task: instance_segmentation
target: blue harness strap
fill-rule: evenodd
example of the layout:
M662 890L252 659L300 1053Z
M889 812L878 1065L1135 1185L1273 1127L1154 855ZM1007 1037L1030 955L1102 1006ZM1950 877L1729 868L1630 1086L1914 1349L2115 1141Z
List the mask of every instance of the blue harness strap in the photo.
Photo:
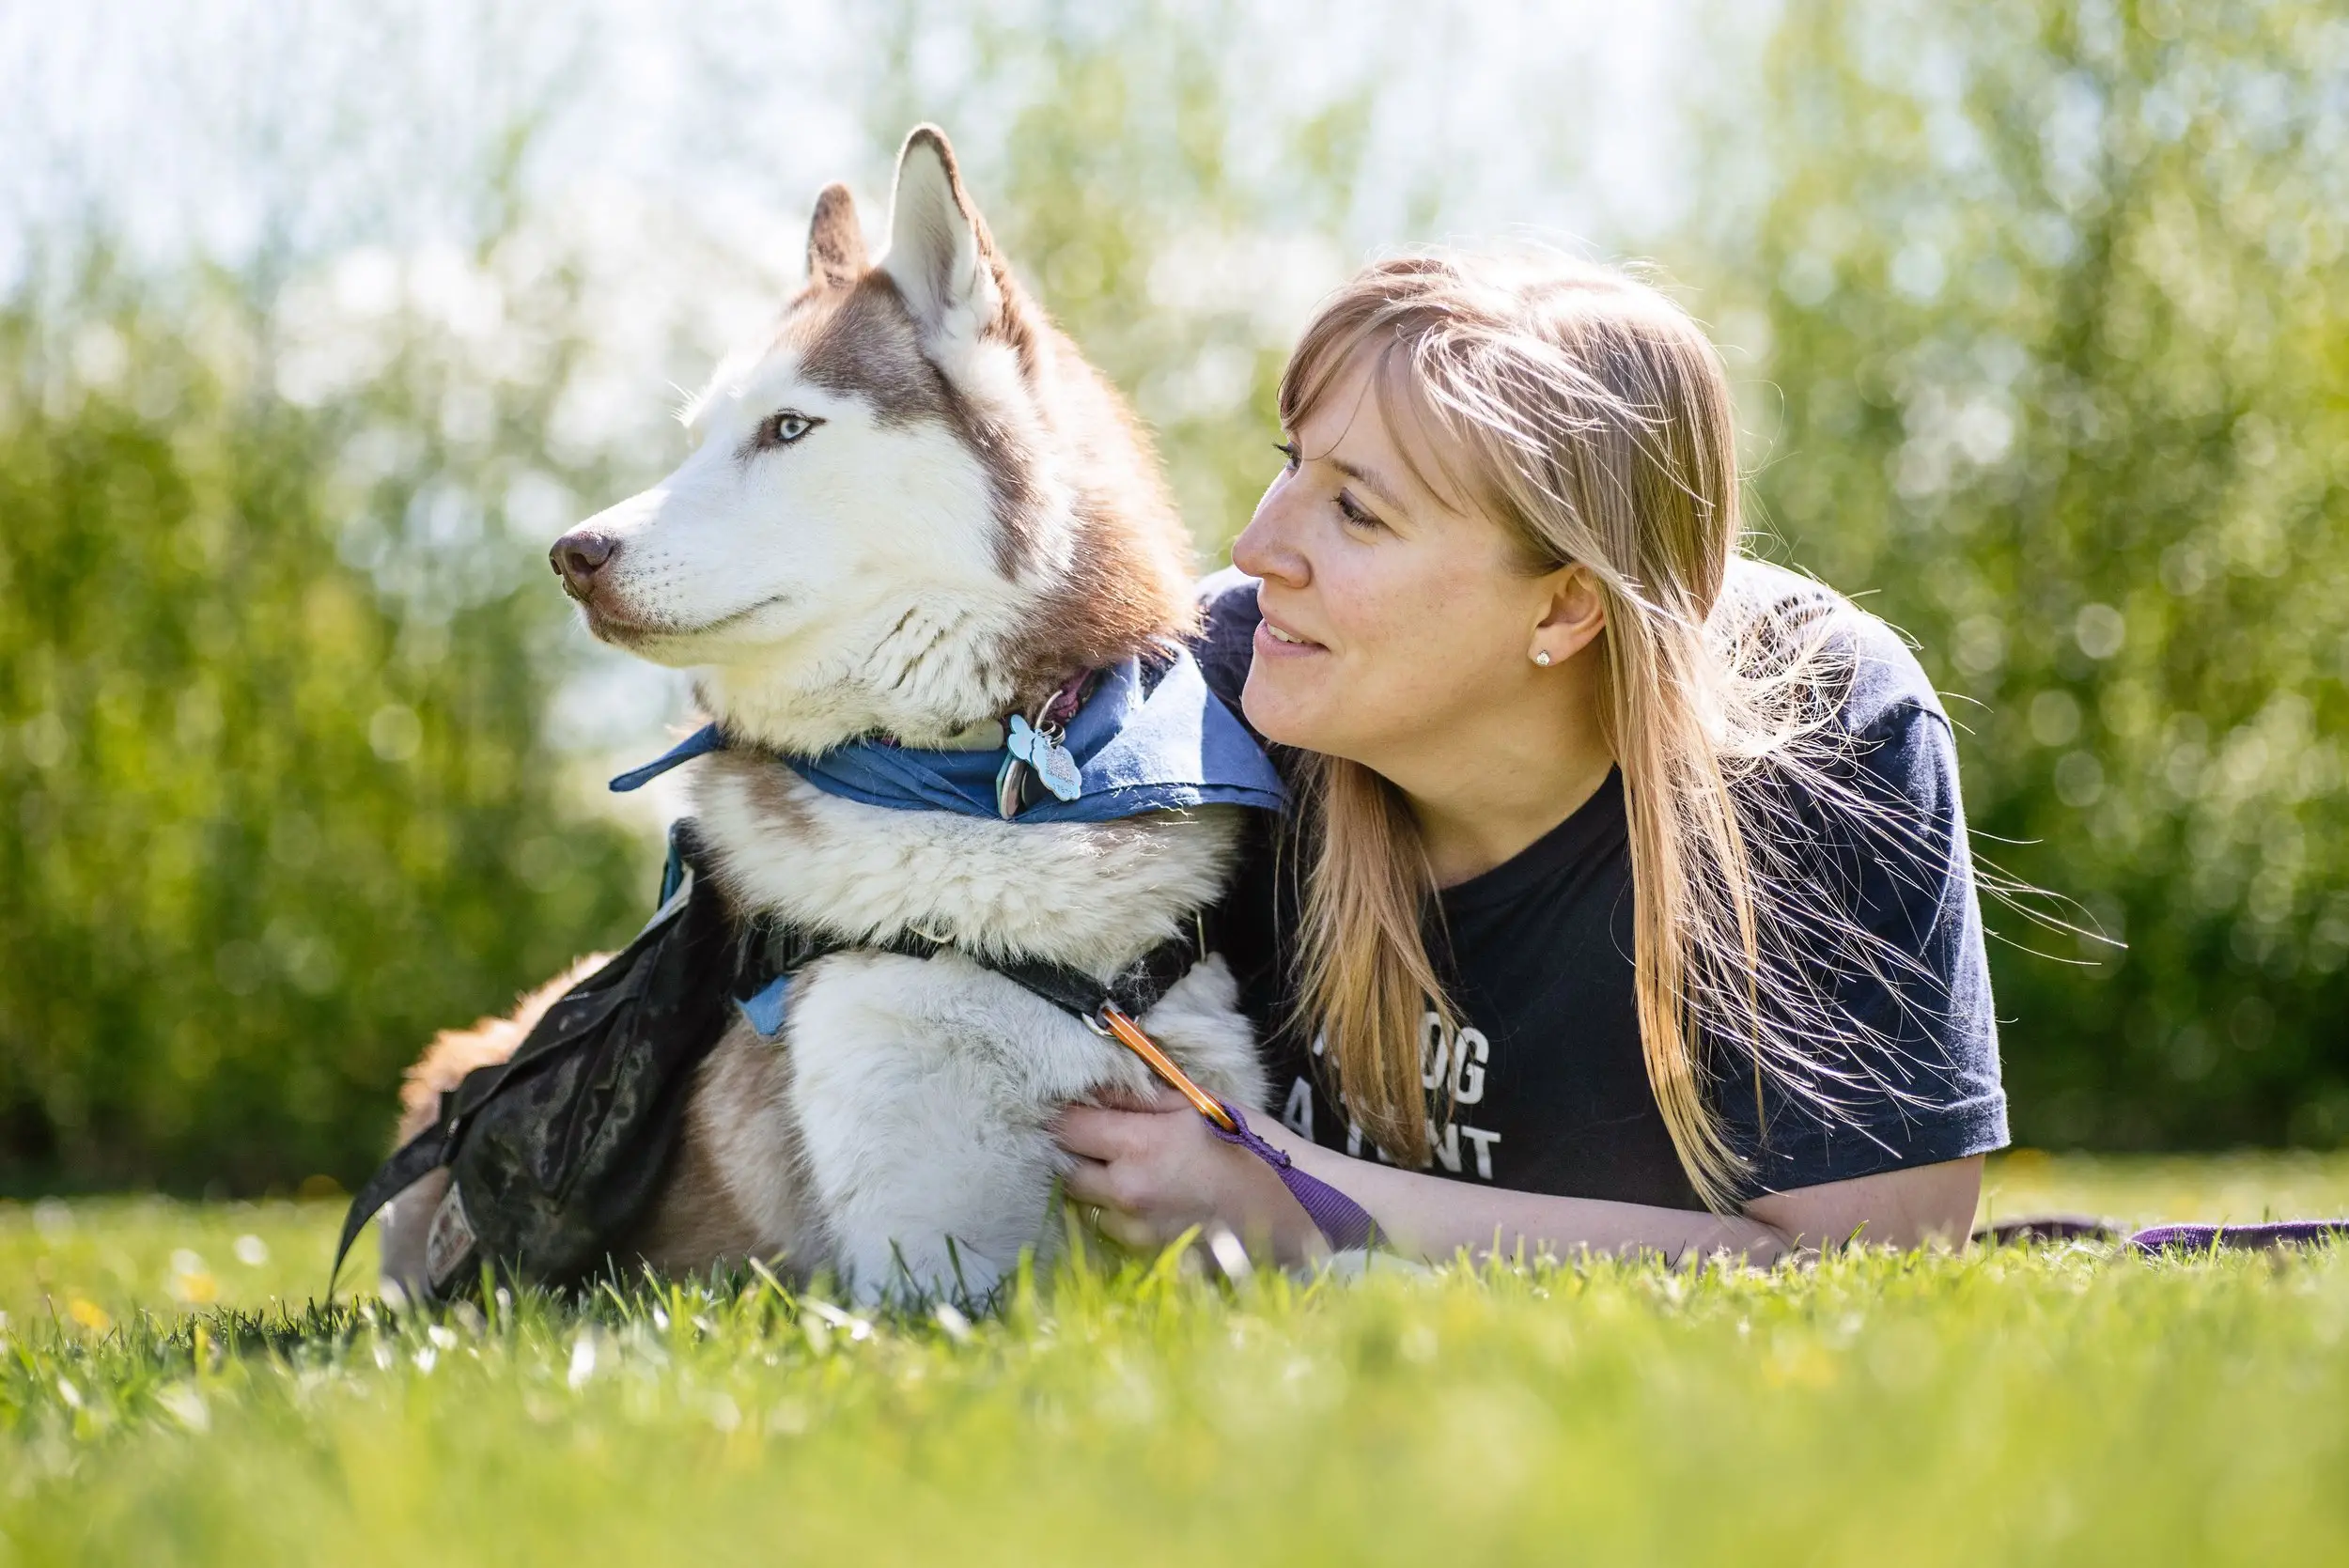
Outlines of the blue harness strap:
M736 999L737 1009L762 1039L771 1042L780 1036L787 1017L789 998L794 977L789 972L777 975L750 996Z

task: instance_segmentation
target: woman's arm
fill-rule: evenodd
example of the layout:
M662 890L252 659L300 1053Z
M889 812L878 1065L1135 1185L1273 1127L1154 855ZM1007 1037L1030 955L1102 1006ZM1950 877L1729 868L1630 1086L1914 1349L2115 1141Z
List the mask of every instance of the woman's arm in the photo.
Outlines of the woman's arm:
M1738 1217L1476 1187L1340 1155L1272 1126L1255 1129L1308 1172L1342 1189L1371 1213L1390 1243L1407 1254L1441 1262L1465 1248L1473 1255L1550 1252L1659 1252L1671 1258L1726 1250L1763 1264L1790 1252L1821 1250L1856 1240L1910 1248L1931 1239L1962 1240L1970 1225L1979 1193L1981 1157L1867 1176L1758 1198ZM1066 1186L1073 1202L1101 1208L1101 1229L1131 1247L1161 1246L1191 1225L1220 1222L1284 1261L1307 1259L1322 1248L1315 1227L1271 1171L1245 1151L1218 1141L1180 1097L1164 1091L1131 1109L1071 1105L1058 1123L1060 1141L1077 1159Z

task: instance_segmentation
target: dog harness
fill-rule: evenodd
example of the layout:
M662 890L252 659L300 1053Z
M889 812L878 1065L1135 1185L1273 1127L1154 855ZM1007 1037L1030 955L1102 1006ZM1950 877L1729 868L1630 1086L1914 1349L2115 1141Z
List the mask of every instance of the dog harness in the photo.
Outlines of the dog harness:
M1274 1172L1333 1249L1370 1247L1378 1234L1369 1214L1253 1131L1241 1111L1194 1082L1137 1024L1211 950L1203 920L1147 952L1107 982L1064 965L994 957L917 931L852 941L765 916L740 920L700 869L707 854L690 819L674 824L657 913L624 951L552 1006L508 1060L478 1069L442 1096L434 1125L397 1149L354 1196L340 1235L328 1292L356 1237L375 1213L432 1172L446 1168L451 1179L427 1228L426 1276L439 1296L492 1267L522 1280L562 1287L588 1278L626 1245L652 1202L677 1138L692 1073L723 1034L728 1001L766 1039L782 1034L795 977L818 959L847 951L880 951L925 961L953 952L1013 982L1131 1051L1191 1105L1220 1140L1242 1147ZM1278 809L1281 784L1260 749L1209 691L1187 651L1073 679L1028 719L1013 718L1000 757L990 751L930 751L861 740L812 758L776 758L828 793L897 809L939 809L1031 823L1102 821L1210 803ZM713 724L651 764L613 780L614 790L633 789L689 759L732 746Z
M1007 720L1000 759L990 749L918 749L879 739L855 741L811 757L779 753L776 760L819 789L869 805L1042 824L1118 820L1154 811L1225 803L1278 811L1284 800L1281 779L1254 739L1212 691L1190 649L1176 645L1070 677L1034 714ZM968 955L1134 1051L1205 1118L1217 1137L1246 1149L1275 1172L1334 1249L1367 1247L1377 1233L1368 1214L1340 1192L1296 1168L1288 1156L1252 1131L1241 1112L1198 1087L1135 1023L1208 949L1202 930L1195 949L1172 940L1137 961L1145 989L1114 983L1106 990L1077 970ZM633 791L689 759L734 747L721 727L711 723L653 762L612 779L614 792ZM780 967L773 980L739 1003L745 1016L767 1039L782 1032L792 972L811 957ZM950 944L904 936L881 947L925 958Z
M745 1019L767 1039L779 1035L786 1018L789 988L795 973L817 959L842 951L881 951L924 959L953 950L1077 1017L1095 1032L1126 1048L1187 1100L1219 1140L1244 1149L1272 1170L1333 1250L1368 1248L1378 1234L1372 1217L1343 1193L1297 1167L1287 1154L1252 1130L1241 1110L1199 1085L1141 1029L1136 1017L1145 1015L1211 950L1203 922L1190 930L1153 948L1106 984L1065 965L1003 959L957 948L950 942L908 932L880 941L846 942L791 928L781 929L766 945L776 967L773 977L737 1003Z

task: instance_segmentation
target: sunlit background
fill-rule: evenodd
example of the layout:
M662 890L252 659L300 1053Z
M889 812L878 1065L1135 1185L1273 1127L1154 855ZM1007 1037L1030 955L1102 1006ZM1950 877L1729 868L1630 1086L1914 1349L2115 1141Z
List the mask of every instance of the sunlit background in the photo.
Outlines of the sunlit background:
M655 753L686 706L675 679L599 650L570 622L543 554L564 526L661 474L681 450L674 407L794 286L814 191L846 178L879 222L894 147L916 119L944 123L1014 264L1156 428L1206 565L1217 562L1268 473L1272 380L1315 298L1372 253L1423 241L1538 241L1650 263L1715 331L1739 383L1761 551L1820 573L1908 631L1958 721L1979 855L2046 895L1991 909L2017 1137L2048 1146L2198 1147L2349 1140L2349 805L2339 737L2349 705L2349 22L2327 3L1448 4L568 5L446 0L370 8L103 3L0 10L0 1190L139 1185L251 1193L364 1172L388 1136L390 1090L420 1042L634 926L667 797L619 811L599 789L610 764Z

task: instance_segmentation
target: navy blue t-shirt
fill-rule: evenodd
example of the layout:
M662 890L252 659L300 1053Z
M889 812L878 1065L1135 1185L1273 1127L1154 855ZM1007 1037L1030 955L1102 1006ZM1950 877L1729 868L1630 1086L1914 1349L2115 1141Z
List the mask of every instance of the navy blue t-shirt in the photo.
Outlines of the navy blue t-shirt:
M1812 1094L1795 1092L1739 1049L1709 1042L1711 1100L1751 1171L1742 1198L1959 1158L2003 1147L2008 1138L1988 973L1949 722L1916 660L1888 627L1845 606L1837 624L1850 628L1853 679L1837 719L1852 739L1841 784L1875 808L1871 815L1797 803L1795 863L1873 937L1865 963L1830 950L1803 969L1832 988L1835 1037L1807 1042ZM1501 865L1441 892L1429 939L1460 1027L1447 1034L1430 1010L1421 1043L1432 1118L1431 1173L1508 1188L1680 1208L1702 1206L1679 1161L1645 1074L1635 1011L1631 870L1621 775L1612 773L1593 798L1545 836ZM1360 1157L1385 1158L1337 1103L1334 1070L1287 1021L1298 903L1298 859L1263 834L1223 911L1223 945L1270 1050L1272 1112L1299 1135ZM1237 713L1258 616L1254 582L1229 571L1204 583L1208 620L1197 650L1211 687ZM1777 568L1740 562L1748 582L1791 601L1822 590Z

